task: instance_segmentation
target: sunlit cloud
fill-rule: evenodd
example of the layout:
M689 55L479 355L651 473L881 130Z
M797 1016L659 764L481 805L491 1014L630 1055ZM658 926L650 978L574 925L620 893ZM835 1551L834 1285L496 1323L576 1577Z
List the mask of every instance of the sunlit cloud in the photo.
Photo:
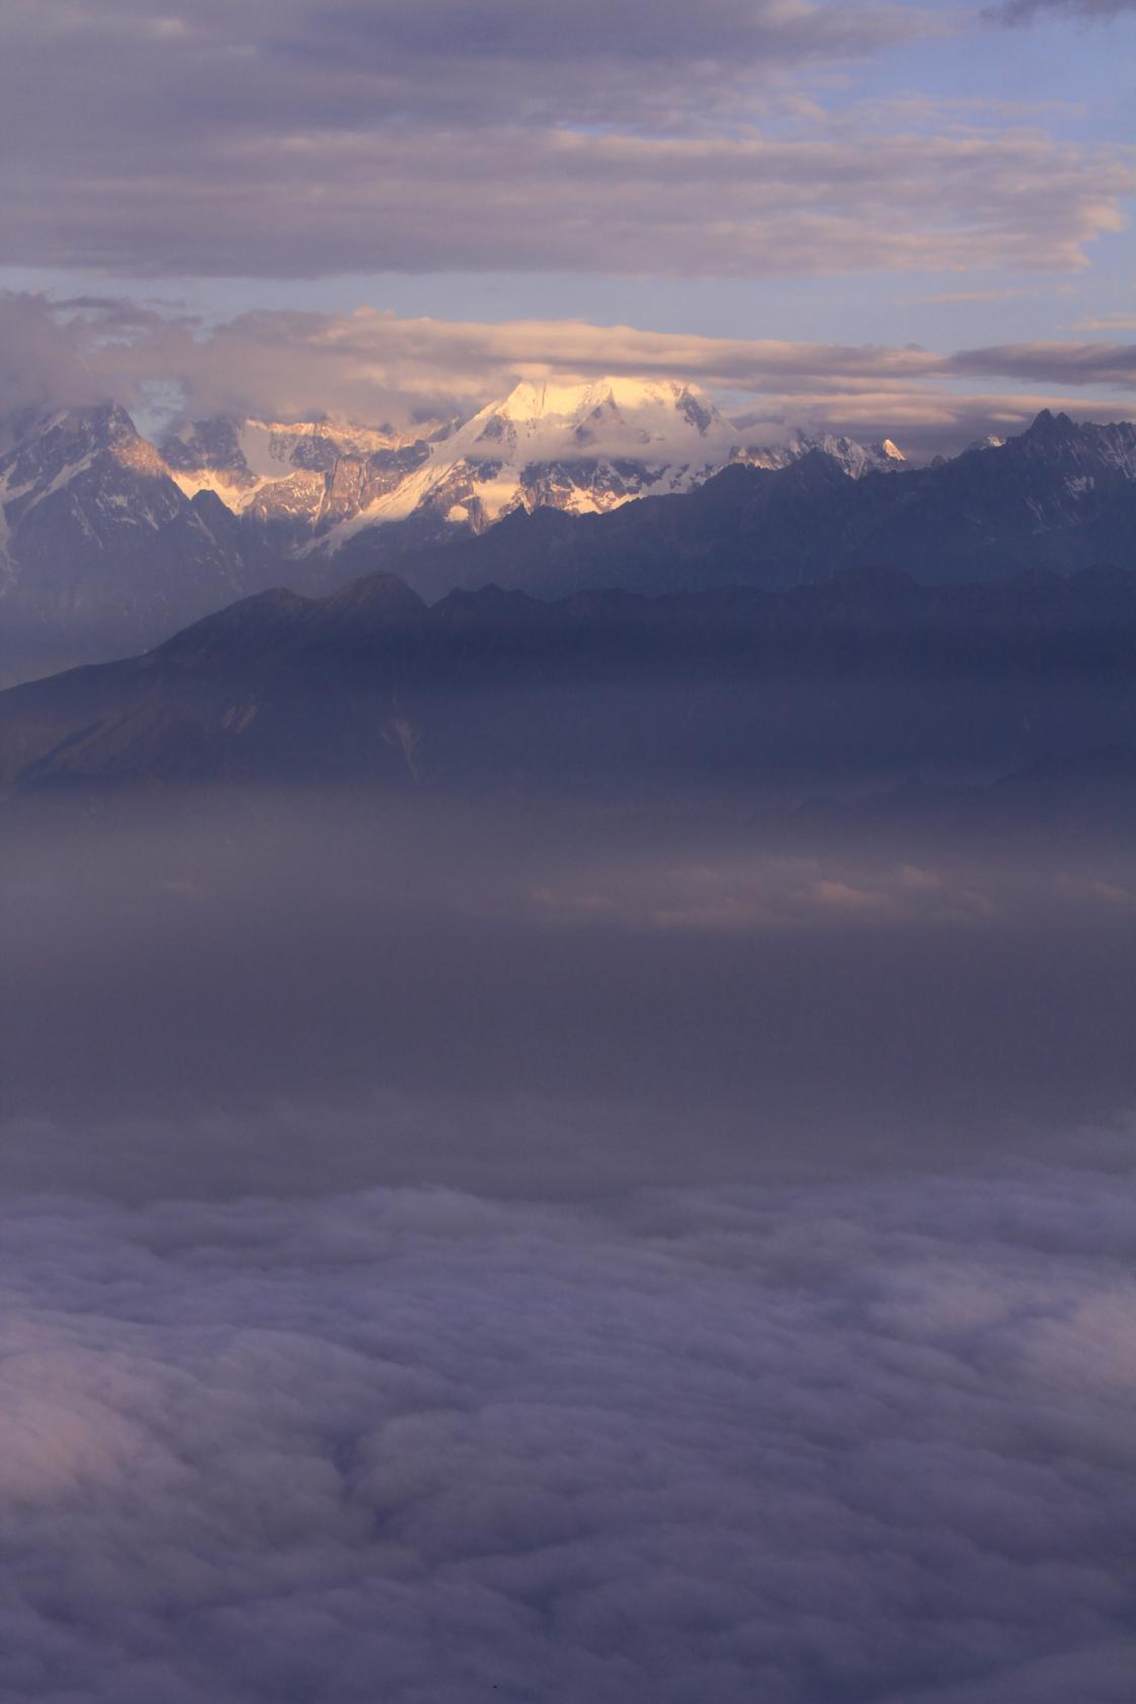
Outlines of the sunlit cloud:
M88 402L111 395L130 405L151 406L154 386L166 387L173 408L199 417L222 412L285 420L331 414L369 422L444 418L472 411L525 379L591 379L605 374L684 379L709 389L757 440L802 422L867 435L904 431L931 445L965 442L987 430L1020 430L1040 409L1069 407L1088 419L1125 416L1136 379L1136 346L1117 342L1045 342L999 345L944 354L916 346L854 345L718 338L570 321L463 322L401 316L368 307L340 315L283 311L250 313L210 327L184 314L109 297L0 296L0 375L9 409ZM976 380L1009 380L1016 389L968 388Z

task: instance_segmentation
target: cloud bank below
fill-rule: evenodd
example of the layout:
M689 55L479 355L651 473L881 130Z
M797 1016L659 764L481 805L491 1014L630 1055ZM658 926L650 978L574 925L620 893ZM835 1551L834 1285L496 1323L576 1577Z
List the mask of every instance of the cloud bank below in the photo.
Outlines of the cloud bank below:
M1111 1172L1063 1166L733 1192L646 1190L607 1208L504 1204L453 1191L387 1190L315 1203L156 1204L132 1210L42 1198L4 1208L0 1494L7 1579L0 1686L28 1702L81 1696L92 1704L244 1704L304 1696L465 1703L555 1695L573 1704L903 1699L905 1704L1121 1704L1128 1696L1134 1652L1123 1567L1133 1527L1133 1238L1125 1184Z

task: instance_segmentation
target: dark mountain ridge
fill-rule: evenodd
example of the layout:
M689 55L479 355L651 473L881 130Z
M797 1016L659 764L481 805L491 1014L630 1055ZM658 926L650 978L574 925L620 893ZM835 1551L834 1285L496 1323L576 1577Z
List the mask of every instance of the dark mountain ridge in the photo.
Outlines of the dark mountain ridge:
M629 776L673 763L754 776L794 767L871 768L928 762L991 765L1004 770L1136 740L1136 574L1104 569L1066 577L1036 572L999 585L926 586L897 570L879 566L846 571L823 583L772 591L738 586L660 596L598 590L547 602L501 587L452 592L431 607L394 575L372 575L321 600L278 589L247 598L196 623L147 653L121 662L82 668L0 694L0 778L13 785L222 777L306 779L339 775L403 784L508 774L524 784L563 767L581 775L620 768Z

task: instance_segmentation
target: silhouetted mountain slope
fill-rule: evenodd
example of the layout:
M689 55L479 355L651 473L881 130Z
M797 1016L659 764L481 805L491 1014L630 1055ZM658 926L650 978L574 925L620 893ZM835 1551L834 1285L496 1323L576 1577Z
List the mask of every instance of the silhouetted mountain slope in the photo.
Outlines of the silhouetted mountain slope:
M494 779L534 785L568 775L633 780L677 771L756 778L805 772L913 771L923 765L974 766L994 773L1136 742L1136 576L1113 570L1063 577L1036 573L999 586L927 587L894 569L851 570L827 582L775 592L738 587L652 598L625 592L587 591L550 603L498 587L454 592L430 607L392 575L371 576L321 601L279 590L254 596L204 619L142 656L69 673L0 694L0 777L21 784L256 776L292 779L347 775L399 784Z

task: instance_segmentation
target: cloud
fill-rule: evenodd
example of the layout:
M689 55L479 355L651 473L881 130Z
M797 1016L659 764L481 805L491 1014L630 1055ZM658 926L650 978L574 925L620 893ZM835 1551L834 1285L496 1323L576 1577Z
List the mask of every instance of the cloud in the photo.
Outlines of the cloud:
M1136 385L1136 344L1075 343L1040 341L1023 344L995 346L961 351L950 357L949 365L952 371L961 375L996 375L1035 383L1039 382L1080 387L1090 385L1129 390Z
M959 859L945 864L882 863L877 856L857 859L844 848L838 858L822 852L808 855L760 852L680 858L654 851L633 859L597 859L549 874L523 898L534 915L577 926L593 920L638 931L678 930L748 934L810 933L845 925L872 930L902 926L987 929L995 916L1005 923L1017 919L1026 927L1039 915L1055 916L1059 907L1076 906L1082 921L1101 907L1114 914L1136 910L1136 891L1117 882L1078 878L1063 869L1044 871L976 865Z
M84 64L115 86L131 85L143 112L164 110L174 136L212 122L240 133L292 125L301 130L372 129L409 116L434 122L497 123L503 113L524 124L619 122L671 129L705 121L795 68L844 63L941 28L930 12L899 4L814 5L802 0L710 0L695 13L679 0L569 0L554 9L530 6L525 0L487 0L473 8L462 0L426 0L411 9L394 0L340 0L332 5L303 0L248 0L239 9L209 0L161 19L147 0L45 0L39 7L19 6L11 22L12 50L53 70L58 88L83 97L83 115L101 137L102 105L84 81Z
M956 448L985 432L1021 430L1041 408L1072 408L1084 418L1117 418L1136 379L1134 346L1115 343L1031 343L940 353L915 346L813 344L783 340L718 338L570 321L467 322L405 317L367 307L343 315L263 310L210 326L163 308L114 299L0 295L0 366L13 404L76 404L106 395L148 409L159 386L194 418L222 412L285 420L329 413L363 421L402 421L472 412L525 378L591 378L610 373L687 379L717 393L754 439L778 437L797 423L873 436L905 434L905 447L914 452ZM1009 379L1019 390L963 390L963 382Z
M872 270L1081 267L1091 241L1119 228L1121 202L1136 181L1128 154L993 127L927 133L925 102L911 121L856 127L804 98L793 79L940 25L918 9L719 1L708 7L585 0L554 9L501 0L483 6L366 4L205 4L161 19L148 4L48 3L17 8L0 71L0 261L153 276L315 277L387 270L579 270L626 276L776 276Z
M1091 21L1106 21L1136 11L1136 0L1004 0L1004 3L988 8L986 15L1006 25L1029 24L1049 16L1066 16Z
M84 356L89 337L86 326L59 319L40 296L0 294L0 410L14 416L28 409L37 411L48 406L79 406L99 400L100 382Z
M7 1578L0 1688L28 1702L80 1697L92 1704L249 1704L292 1697L473 1703L554 1696L572 1704L882 1699L1121 1702L1132 1679L1125 1564L1132 1517L1132 1220L1120 1175L1040 1168L744 1190L644 1190L603 1208L498 1202L450 1190L391 1189L314 1202L166 1203L125 1210L52 1198L6 1203L0 1250L0 1506Z
M409 127L309 129L294 127L228 138L208 132L177 150L132 141L129 160L113 164L25 154L19 170L32 191L26 202L6 194L0 258L13 264L114 269L157 277L188 274L312 277L379 270L558 270L679 276L777 276L873 271L958 271L994 267L1066 270L1084 265L1088 243L1121 227L1120 201L1136 184L1136 171L1122 153L1010 133L965 136L889 135L862 149L842 138L811 140L657 137L501 126L470 131Z

